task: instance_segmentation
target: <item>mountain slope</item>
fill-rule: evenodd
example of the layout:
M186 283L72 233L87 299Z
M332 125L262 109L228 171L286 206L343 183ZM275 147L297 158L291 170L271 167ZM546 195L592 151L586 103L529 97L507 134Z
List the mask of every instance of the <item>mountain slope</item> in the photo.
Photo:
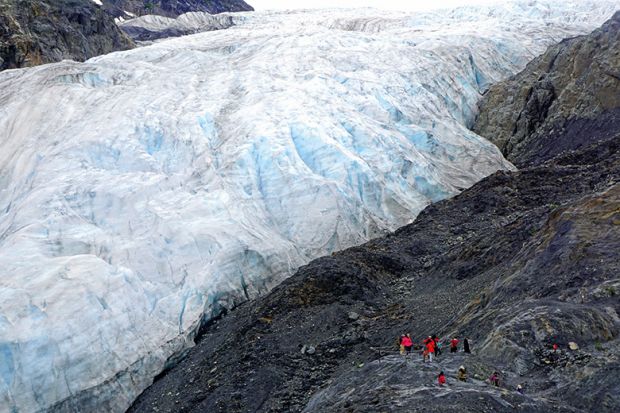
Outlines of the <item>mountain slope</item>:
M340 412L345 411L368 412L401 410L427 412L498 411L559 412L617 412L620 408L619 360L620 342L620 264L616 257L620 247L620 129L607 123L610 128L583 136L579 149L569 149L550 161L537 163L520 171L495 173L454 198L428 206L414 222L385 237L311 262L264 297L245 304L205 328L196 347L179 364L165 373L134 403L131 412L255 412ZM393 355L395 337L409 330L417 341L434 332L443 337L469 337L473 344L473 355L445 354L435 365L423 365L416 354L409 362ZM492 388L485 380L495 370L502 371L502 388ZM469 368L469 383L458 383L453 377L459 365ZM440 390L434 383L440 369L449 374L448 387ZM598 38L600 30L576 40L584 45ZM613 20L603 26L611 38L618 34ZM480 118L507 108L488 105ZM588 106L572 107L576 117L591 112ZM614 62L615 51L609 49L599 57ZM527 78L532 65L515 78ZM524 386L525 394L515 392L517 384ZM563 143L567 139L559 134L553 137ZM550 348L553 343L560 344L557 353ZM575 134L569 127L563 133Z
M529 64L526 70L507 80L494 85L480 103L480 113L473 130L497 144L507 158L518 166L545 161L566 150L581 148L596 139L607 139L620 128L620 53L620 11L601 28L585 38L579 37L566 40L552 47L544 54Z
M82 61L91 57L119 50L125 50L133 47L133 42L119 30L112 18L91 0L3 0L0 4L0 70L31 66L68 59Z

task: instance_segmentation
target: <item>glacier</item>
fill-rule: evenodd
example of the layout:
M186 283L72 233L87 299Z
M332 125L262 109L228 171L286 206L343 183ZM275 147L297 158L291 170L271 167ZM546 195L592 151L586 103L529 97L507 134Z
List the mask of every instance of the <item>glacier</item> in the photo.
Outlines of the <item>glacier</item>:
M233 15L233 27L160 41L133 50L101 56L80 64L72 61L0 73L0 412L69 411L124 411L174 355L191 346L197 328L204 319L265 292L313 258L360 243L411 222L426 205L451 196L497 170L513 168L494 145L469 131L481 93L492 83L512 75L551 44L563 38L588 32L609 17L618 5L615 1L532 0L411 14L371 10L319 10L243 13Z
M156 15L148 15L117 23L120 28L134 40L139 41L143 41L156 40L162 38L179 36L214 30L222 30L230 27L235 23L234 13L224 13L213 15L202 12L188 12L176 18L172 18Z

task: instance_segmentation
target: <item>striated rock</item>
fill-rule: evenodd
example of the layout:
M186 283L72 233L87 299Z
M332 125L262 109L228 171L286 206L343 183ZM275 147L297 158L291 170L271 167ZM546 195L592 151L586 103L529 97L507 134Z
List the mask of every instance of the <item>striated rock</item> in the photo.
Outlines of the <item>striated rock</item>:
M344 412L381 412L398 411L436 413L519 411L547 413L551 411L566 412L574 412L569 406L558 406L552 401L534 396L520 394L513 391L506 391L505 387L516 388L517 384L505 383L502 388L487 385L485 378L494 370L480 361L477 356L469 357L460 354L437 358L437 363L423 363L420 356L407 359L397 356L386 356L340 376L334 385L330 385L313 396L304 410L305 413ZM467 364L470 377L465 383L456 379L459 363ZM443 371L447 379L446 385L440 387L437 383L438 371Z
M480 112L473 130L495 143L509 160L519 167L544 161L550 159L563 151L585 147L594 140L609 139L620 129L620 10L608 22L590 35L571 38L549 48L547 52L530 63L525 70L505 81L495 84L488 92L480 103Z
M133 47L133 42L117 27L112 18L91 0L3 0L0 4L0 70L31 66L68 59L82 61L91 57L119 50L125 50Z

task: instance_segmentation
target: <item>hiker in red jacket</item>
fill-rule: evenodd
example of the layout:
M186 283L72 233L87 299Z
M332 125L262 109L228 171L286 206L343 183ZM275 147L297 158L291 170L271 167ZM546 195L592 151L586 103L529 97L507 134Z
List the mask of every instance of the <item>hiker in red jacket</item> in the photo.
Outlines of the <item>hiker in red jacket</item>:
M435 352L435 341L429 335L429 338L425 340L426 350L428 354L429 362L432 362Z
M412 352L411 351L413 344L410 334L406 334L402 339L401 345L402 344L405 350L407 355L408 355Z
M458 347L459 341L455 336L450 342L450 351L451 353L455 353L458 351Z
M438 377L438 382L439 386L443 386L446 382L446 379L443 371L441 371Z
M426 362L429 356L429 354L427 346L428 342L432 339L429 335L428 337L422 340L423 354L423 362Z

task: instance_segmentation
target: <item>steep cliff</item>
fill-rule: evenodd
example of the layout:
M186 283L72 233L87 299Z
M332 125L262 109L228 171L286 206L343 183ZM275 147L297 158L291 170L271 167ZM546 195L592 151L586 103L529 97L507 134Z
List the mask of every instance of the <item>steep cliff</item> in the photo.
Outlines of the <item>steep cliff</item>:
M547 52L530 63L525 70L509 79L492 86L480 104L480 114L476 121L474 131L495 143L509 160L519 167L547 160L566 150L581 148L588 145L594 140L609 139L620 127L620 10L604 26L587 36L568 39L549 48Z
M29 66L69 59L82 61L91 57L133 47L133 43L114 23L113 18L91 0L3 0L0 4L0 70Z

